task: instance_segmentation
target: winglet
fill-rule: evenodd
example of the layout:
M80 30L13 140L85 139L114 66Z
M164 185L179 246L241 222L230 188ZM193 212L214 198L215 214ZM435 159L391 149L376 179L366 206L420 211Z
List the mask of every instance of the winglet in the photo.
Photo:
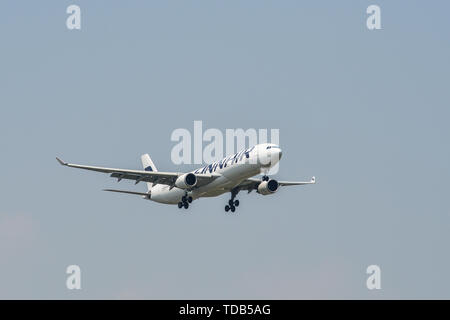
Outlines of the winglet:
M62 165L67 165L67 163L62 161L60 158L56 157L56 160Z

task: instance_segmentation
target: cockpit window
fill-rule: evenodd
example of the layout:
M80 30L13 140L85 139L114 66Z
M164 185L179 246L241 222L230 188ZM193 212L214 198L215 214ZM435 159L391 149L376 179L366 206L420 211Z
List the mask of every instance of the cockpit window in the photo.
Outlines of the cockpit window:
M271 148L275 149L279 149L279 147L277 146L268 146L267 145L266 150L269 149L273 149Z

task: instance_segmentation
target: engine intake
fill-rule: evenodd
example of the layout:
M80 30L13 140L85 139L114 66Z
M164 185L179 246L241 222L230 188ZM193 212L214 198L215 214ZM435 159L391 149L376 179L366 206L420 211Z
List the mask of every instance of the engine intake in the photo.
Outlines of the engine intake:
M182 189L188 189L194 187L197 183L197 178L195 174L191 173L187 173L178 177L175 183L175 186Z
M275 193L278 189L279 188L279 184L276 180L272 179L271 179L267 181L262 181L258 186L258 190L257 188L258 193L262 194L263 195L267 195Z

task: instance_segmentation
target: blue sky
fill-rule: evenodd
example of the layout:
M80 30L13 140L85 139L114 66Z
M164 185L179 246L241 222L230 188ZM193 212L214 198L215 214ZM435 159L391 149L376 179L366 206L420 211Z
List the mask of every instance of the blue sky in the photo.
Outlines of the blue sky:
M73 1L3 1L0 6L2 50L0 62L0 144L4 171L0 180L0 298L177 298L362 298L449 298L449 207L448 192L450 154L448 144L450 51L448 3L444 1L291 1ZM241 204L237 215L224 214L223 207L229 195L196 202L188 212L129 196L103 193L103 188L119 186L106 175L63 168L53 159L57 155L70 162L128 168L140 168L140 154L149 153L159 170L189 170L196 166L177 167L170 160L172 130L179 128L193 129L193 120L202 120L205 128L279 128L283 157L277 178L296 180L317 176L316 186L286 188L273 196L239 193ZM82 8L82 30L69 32L65 25L67 6L75 3ZM68 291L65 286L67 265L78 264L82 271L82 291ZM378 264L382 271L382 290L370 291L365 287L366 269L369 264ZM381 6L382 30L367 31L365 8L375 3ZM142 191L146 187L122 181L119 187Z

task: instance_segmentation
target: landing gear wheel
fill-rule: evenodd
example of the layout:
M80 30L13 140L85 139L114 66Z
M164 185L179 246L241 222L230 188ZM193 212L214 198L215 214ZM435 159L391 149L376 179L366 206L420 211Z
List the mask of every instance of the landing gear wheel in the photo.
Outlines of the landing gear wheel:
M240 188L236 187L231 190L231 199L229 199L228 203L229 204L225 206L225 210L228 212L230 210L232 211L230 212L235 212L237 206L239 206L239 200L235 200L235 198L239 192Z
M193 199L190 195L187 199L188 202L191 203L192 203Z
M189 207L189 203L188 202L184 202L183 206L184 206L185 209L188 209Z
M178 203L178 208L182 209L181 208L183 207L183 203L181 202Z
M183 196L181 200L183 203L186 202L186 196Z
M262 181L269 181L269 177L265 175L265 176L262 177Z

